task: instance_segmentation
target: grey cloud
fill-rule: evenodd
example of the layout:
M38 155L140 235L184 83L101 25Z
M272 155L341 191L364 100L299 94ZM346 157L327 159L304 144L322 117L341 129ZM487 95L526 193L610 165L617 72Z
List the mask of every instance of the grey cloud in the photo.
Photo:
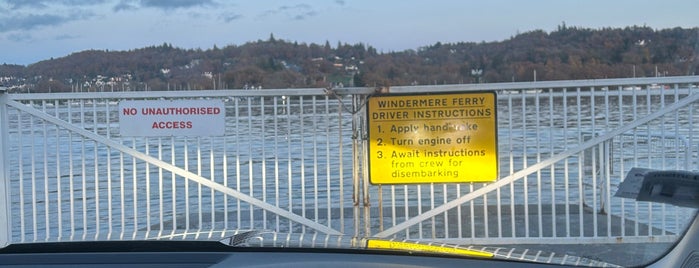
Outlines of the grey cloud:
M66 15L46 14L21 14L8 17L4 17L0 18L0 32L9 32L19 30L31 30L43 27L61 25L71 21L81 20L89 18L94 16L94 14L87 12L84 13L74 12L71 14Z
M10 7L9 8L14 10L22 8L46 8L47 6L47 1L45 0L5 0L6 4Z
M303 20L309 17L311 17L317 15L317 12L313 11L309 11L307 12L295 15L294 18L296 20Z
M279 10L286 10L303 9L311 9L311 6L307 4L296 4L298 5L290 6L283 6L279 7Z
M211 0L141 0L140 3L142 7L146 7L162 9L169 10L173 9L186 8L196 7L213 6L217 5Z
M105 3L110 0L4 0L3 2L7 3L10 9L16 10L26 8L41 9L45 9L51 6L84 6L95 5Z
M138 9L137 3L136 3L133 1L127 0L123 0L113 7L113 11L117 12L122 11L129 11Z
M345 1L343 0L335 0L335 3L339 5L345 5Z
M59 35L54 37L54 40L63 40L76 39L81 37L77 35L63 34L64 35Z
M5 18L0 21L0 32L7 32L17 30L30 30L44 26L59 25L65 23L71 19L63 16L48 14L42 14L38 15L32 14L31 15L19 16L14 16Z
M15 33L7 35L7 39L11 41L17 42L21 42L28 41L32 40L34 38L30 35L25 33Z
M314 16L318 14L313 8L313 7L307 4L296 4L298 5L288 6L284 5L276 9L268 10L262 13L259 17L266 17L282 13L287 16L291 19L296 20L302 20Z
M149 8L160 9L165 11L169 11L177 9L185 9L199 7L213 7L219 5L213 1L215 0L122 0L111 9L115 12L126 11L130 11L137 10L141 8Z
M221 18L224 22L228 23L235 20L241 19L243 16L239 14L224 14L220 16L220 20Z

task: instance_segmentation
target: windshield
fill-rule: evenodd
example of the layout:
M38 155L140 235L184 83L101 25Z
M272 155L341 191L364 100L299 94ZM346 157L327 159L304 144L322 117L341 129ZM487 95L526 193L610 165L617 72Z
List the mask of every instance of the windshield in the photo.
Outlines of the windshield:
M696 216L699 137L697 130L699 28L680 15L695 3L645 4L654 12L669 9L674 13L652 16L652 22L619 15L626 5L595 2L587 6L559 3L539 4L540 12L528 3L451 3L449 8L421 2L405 5L343 1L316 3L231 3L220 1L183 1L156 3L149 1L33 1L29 3L0 0L0 22L0 44L14 52L0 51L0 131L2 183L0 190L0 246L47 242L134 240L211 240L235 247L362 249L385 252L413 252L590 266L630 266L647 264L666 254L682 237ZM607 17L583 21L578 15L604 3L617 9ZM552 22L532 19L544 14L557 18Z

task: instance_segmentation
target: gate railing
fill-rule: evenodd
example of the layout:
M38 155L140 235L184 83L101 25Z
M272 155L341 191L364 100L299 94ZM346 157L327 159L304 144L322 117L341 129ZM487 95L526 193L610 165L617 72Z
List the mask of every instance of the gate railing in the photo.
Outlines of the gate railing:
M613 197L616 188L631 167L697 170L696 109L698 76L681 77L399 87L381 90L386 94L401 93L498 91L498 143L500 176L494 183L398 185L388 186L370 185L367 176L365 98L378 90L366 88L188 91L89 93L19 94L0 93L0 143L2 179L0 186L0 244L42 241L114 239L218 239L242 230L259 229L288 233L321 233L436 241L466 244L669 242L682 232L696 210ZM119 135L118 102L126 100L156 100L161 99L221 99L227 112L224 137L123 137Z
M382 222L367 227L374 236L392 238L436 241L460 244L574 243L667 242L676 240L696 210L614 197L618 185L632 167L697 170L696 130L697 77L656 79L620 79L479 85L432 87L443 93L468 90L498 90L498 138L501 176L495 183L482 184L374 186L367 194L375 207L370 216ZM390 88L392 93L425 92L419 87Z

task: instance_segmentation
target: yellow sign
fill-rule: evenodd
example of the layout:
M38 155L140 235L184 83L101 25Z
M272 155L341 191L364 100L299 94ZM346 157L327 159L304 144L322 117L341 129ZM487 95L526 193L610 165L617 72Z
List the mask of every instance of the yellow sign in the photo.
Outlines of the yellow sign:
M374 184L452 183L495 181L498 175L496 104L497 99L494 92L427 95L402 95L374 96L369 98L367 108L369 132L369 159L370 181Z
M458 255L473 257L493 258L494 254L487 252L444 246L428 245L408 242L394 241L372 239L367 241L367 245L366 248L371 249L380 249L395 250L415 252L421 252L445 254Z

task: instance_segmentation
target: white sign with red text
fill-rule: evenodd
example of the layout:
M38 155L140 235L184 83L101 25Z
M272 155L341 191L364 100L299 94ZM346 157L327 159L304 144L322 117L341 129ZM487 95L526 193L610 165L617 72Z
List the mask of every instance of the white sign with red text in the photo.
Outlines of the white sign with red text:
M222 136L225 132L225 109L223 101L219 100L134 100L132 101L123 101L119 102L119 118L120 132L121 136Z

